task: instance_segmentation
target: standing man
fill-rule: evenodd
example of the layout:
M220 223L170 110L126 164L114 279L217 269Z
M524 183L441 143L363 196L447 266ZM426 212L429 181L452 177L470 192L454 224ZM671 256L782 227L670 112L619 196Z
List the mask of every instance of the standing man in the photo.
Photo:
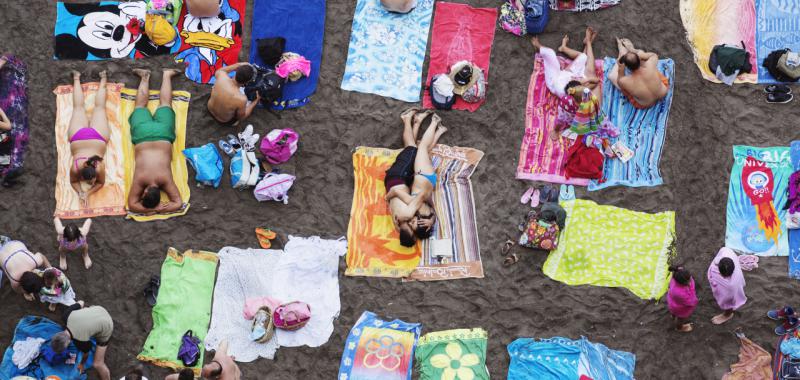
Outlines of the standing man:
M260 101L260 96L256 95L256 99L249 102L244 92L244 87L252 80L256 73L255 67L246 62L241 62L218 69L215 73L215 80L207 106L209 112L213 118L225 126L236 126L241 121L249 117ZM230 73L235 71L234 79L230 77Z
M64 352L72 341L79 350L83 353L82 358L78 366L78 370L83 373L88 354L92 349L91 339L95 338L97 345L93 365L101 380L110 380L110 372L105 362L105 356L108 344L112 336L113 330L113 320L105 308L98 306L83 307L83 302L79 301L66 309L63 315L63 322L65 326L65 330L52 336L50 345L54 352L59 353Z

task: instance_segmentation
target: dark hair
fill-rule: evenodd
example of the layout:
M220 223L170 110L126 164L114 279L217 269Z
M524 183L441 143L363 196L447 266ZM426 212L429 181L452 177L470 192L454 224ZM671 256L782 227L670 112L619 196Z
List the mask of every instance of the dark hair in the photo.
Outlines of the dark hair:
M581 85L582 84L578 81L572 80L568 82L564 89L565 93L568 93L570 88L576 87Z
M81 176L83 180L90 180L96 178L97 175L96 168L98 162L102 162L104 160L99 156L95 155L91 157L86 161L86 166L81 171Z
M30 271L25 271L22 275L19 282L26 293L38 294L40 290L44 287L44 282L42 278L38 275Z
M244 65L236 69L235 74L235 80L240 84L245 84L251 81L255 73L254 68L250 65Z
M219 376L222 374L223 368L221 364L217 361L215 360L210 363L216 363L218 367L218 368L211 371L209 375L215 377Z
M418 224L415 230L415 234L418 239L422 239L424 240L430 238L433 232L433 226L427 228ZM433 223L435 220L435 214L433 213L428 217L420 217L419 213L416 214L417 218L430 219Z
M667 269L673 273L673 277L675 281L682 285L689 285L690 281L691 281L692 277L689 271L682 266L671 266Z
M55 270L45 270L42 276L43 283L46 285L51 284L58 279L58 277Z
M144 377L143 368L142 364L138 364L125 375L124 380L140 380Z
M185 368L179 372L178 380L194 380L194 373L192 369L189 368Z
M155 186L149 186L145 191L144 195L142 199L142 205L146 208L150 209L154 208L159 205L160 201L160 189Z
M68 242L73 242L81 238L82 234L79 228L75 224L69 223L64 228L63 236Z
M723 277L729 277L733 274L735 267L734 261L730 258L726 257L720 260L718 264L718 268L720 273Z
M622 63L631 70L633 71L637 70L640 66L640 59L637 53L629 52L620 58L620 63Z
M399 231L400 244L405 247L413 247L416 243L416 238L410 228L405 228L405 229L401 227Z

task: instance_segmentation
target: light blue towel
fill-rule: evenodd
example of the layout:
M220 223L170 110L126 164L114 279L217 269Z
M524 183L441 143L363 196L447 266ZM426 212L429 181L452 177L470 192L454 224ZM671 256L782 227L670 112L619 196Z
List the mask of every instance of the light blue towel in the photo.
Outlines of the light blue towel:
M533 338L520 338L509 344L507 348L511 361L508 372L507 380L555 380L578 379L578 365L581 353L580 345L576 342L566 338L557 337L553 338L537 340Z
M670 80L669 91L666 97L651 107L643 110L635 109L621 91L610 82L608 75L617 60L607 56L604 63L604 76L602 109L608 120L620 129L620 135L613 142L620 141L634 152L634 157L625 163L616 158L605 159L602 180L592 180L587 188L592 191L618 185L634 187L656 186L661 185L663 181L658 167L661 156L674 89L674 62L670 59L659 60L658 70Z
M760 66L764 59L773 51L788 48L795 52L800 51L800 3L796 0L756 0L756 52L758 68L758 83L778 83L765 68Z
M581 336L580 345L582 353L579 366L579 374L585 374L594 380L628 380L634 378L635 359L635 355L629 352L612 350L599 343L593 343Z
M789 257L788 261L789 274L789 278L800 279L800 229L789 229L788 232ZM795 171L800 170L800 141L793 141L790 146L790 156L793 168Z
M418 0L416 8L406 14L393 13L385 10L378 0L358 0L354 17L345 71L341 86L344 90L375 94L409 102L416 102L420 100L422 71L434 4L434 0Z

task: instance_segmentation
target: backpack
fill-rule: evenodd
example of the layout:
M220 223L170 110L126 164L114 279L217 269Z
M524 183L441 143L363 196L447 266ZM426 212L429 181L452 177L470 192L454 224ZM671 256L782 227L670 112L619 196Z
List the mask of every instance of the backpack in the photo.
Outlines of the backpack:
M270 200L282 202L288 205L288 192L296 178L295 176L289 174L272 172L264 177L256 186L254 190L254 196L259 201L268 201Z
M254 77L245 87L245 94L249 101L255 100L257 93L260 97L260 101L263 106L268 107L283 97L283 87L286 82L286 78L282 78L272 69L253 65L256 70Z
M744 42L742 40L741 47L723 44L714 46L709 58L709 68L712 73L716 73L718 65L724 75L733 75L738 70L742 73L749 73L753 69L750 63L750 53L746 51Z
M192 330L188 330L183 336L177 357L183 363L185 367L193 367L198 363L200 356L200 339L193 335Z
M527 0L525 7L525 19L526 33L532 35L542 33L549 20L549 0Z
M780 82L794 82L793 78L788 76L778 69L778 63L781 57L787 53L790 49L781 49L770 52L767 57L762 61L762 66L766 68L770 75L776 80Z
M274 129L264 136L261 142L260 149L262 153L269 163L275 165L286 162L296 152L299 138L298 134L290 128L284 129Z

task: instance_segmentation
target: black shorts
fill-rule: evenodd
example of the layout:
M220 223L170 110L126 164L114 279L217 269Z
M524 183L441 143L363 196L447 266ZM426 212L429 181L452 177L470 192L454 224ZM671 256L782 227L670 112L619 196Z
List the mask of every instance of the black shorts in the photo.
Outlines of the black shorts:
M409 146L404 148L395 160L395 161L386 172L385 180L384 181L388 191L392 186L398 185L402 181L405 185L410 186L414 178L414 164L418 148Z

